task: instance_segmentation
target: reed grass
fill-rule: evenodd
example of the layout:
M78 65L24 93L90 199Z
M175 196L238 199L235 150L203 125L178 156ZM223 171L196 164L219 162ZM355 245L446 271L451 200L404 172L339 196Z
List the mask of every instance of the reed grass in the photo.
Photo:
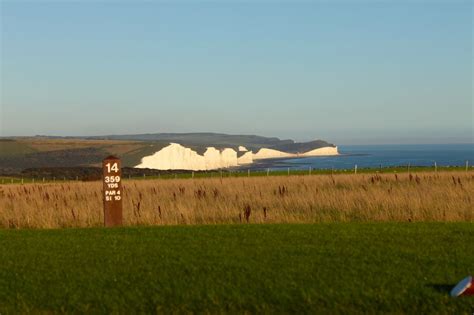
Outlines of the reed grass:
M474 172L452 172L389 174L323 175L258 177L149 180L134 180L124 181L124 224L129 226L144 225L279 223L357 222L421 221L474 222L473 194L474 190ZM49 228L102 226L103 222L101 182L66 182L62 183L0 185L0 228Z

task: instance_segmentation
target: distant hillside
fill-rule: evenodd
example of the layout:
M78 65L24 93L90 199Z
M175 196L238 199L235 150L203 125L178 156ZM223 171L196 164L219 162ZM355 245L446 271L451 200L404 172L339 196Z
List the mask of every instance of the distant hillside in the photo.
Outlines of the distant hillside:
M256 151L261 148L271 148L288 152L295 153L312 150L322 147L335 145L322 140L317 140L309 142L298 143L293 140L289 139L282 140L276 137L266 137L254 135L232 135L216 133L156 133L154 134L120 135L115 135L96 137L90 137L90 139L115 140L144 141L149 141L172 142L179 143L186 146L213 146L219 148L227 147L236 148L239 146L245 146L247 149Z
M120 135L114 135L94 137L89 137L89 139L116 140L141 141L152 141L173 142L188 146L204 146L202 147L213 146L219 148L229 147L236 148L239 146L246 146L250 151L264 147L272 147L276 145L281 145L294 143L294 140L281 140L275 137L265 137L253 135L232 135L216 133L156 133L154 134Z

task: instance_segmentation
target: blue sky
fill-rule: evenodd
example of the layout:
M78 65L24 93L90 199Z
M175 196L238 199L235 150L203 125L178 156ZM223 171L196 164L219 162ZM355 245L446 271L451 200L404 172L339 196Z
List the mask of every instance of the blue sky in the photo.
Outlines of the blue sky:
M170 132L199 132L206 131L274 136L304 140L319 138L341 144L402 143L448 143L473 142L473 6L471 1L334 1L278 2L271 1L223 2L131 2L123 1L27 2L1 1L1 135L89 135Z

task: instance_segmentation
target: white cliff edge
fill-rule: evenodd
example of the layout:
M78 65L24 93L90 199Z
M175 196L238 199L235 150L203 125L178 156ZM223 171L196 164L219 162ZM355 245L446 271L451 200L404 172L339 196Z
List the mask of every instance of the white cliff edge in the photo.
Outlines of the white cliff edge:
M296 157L296 154L288 153L272 149L262 148L255 154L254 155L254 159L262 159L277 158Z
M323 147L312 150L298 155L299 156L307 157L316 156L326 156L339 155L338 149L337 145L336 147Z
M254 160L278 158L301 157L335 155L339 155L337 147L323 147L303 153L289 153L267 148L262 148L256 153L249 151L241 145L238 149L240 157L235 150L230 148L219 150L213 147L208 147L204 154L200 155L195 151L176 143L171 143L169 146L165 147L152 155L143 157L140 164L134 168L146 168L162 170L171 170L175 169L186 170L209 170L233 167L244 165L252 164Z

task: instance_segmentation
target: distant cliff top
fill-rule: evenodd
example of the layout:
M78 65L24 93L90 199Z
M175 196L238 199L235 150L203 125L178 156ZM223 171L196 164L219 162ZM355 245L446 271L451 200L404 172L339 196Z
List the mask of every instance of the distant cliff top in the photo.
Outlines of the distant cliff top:
M185 146L194 147L202 147L213 146L217 148L221 148L228 147L238 149L239 146L244 146L249 150L255 151L262 148L270 148L287 152L295 153L308 151L322 147L335 146L335 145L322 140L317 140L299 143L289 139L280 139L276 137L266 137L254 135L233 135L218 133L154 133L152 134L122 135L115 135L92 137L88 137L88 139L117 140L140 141L149 141L172 142L179 143Z

